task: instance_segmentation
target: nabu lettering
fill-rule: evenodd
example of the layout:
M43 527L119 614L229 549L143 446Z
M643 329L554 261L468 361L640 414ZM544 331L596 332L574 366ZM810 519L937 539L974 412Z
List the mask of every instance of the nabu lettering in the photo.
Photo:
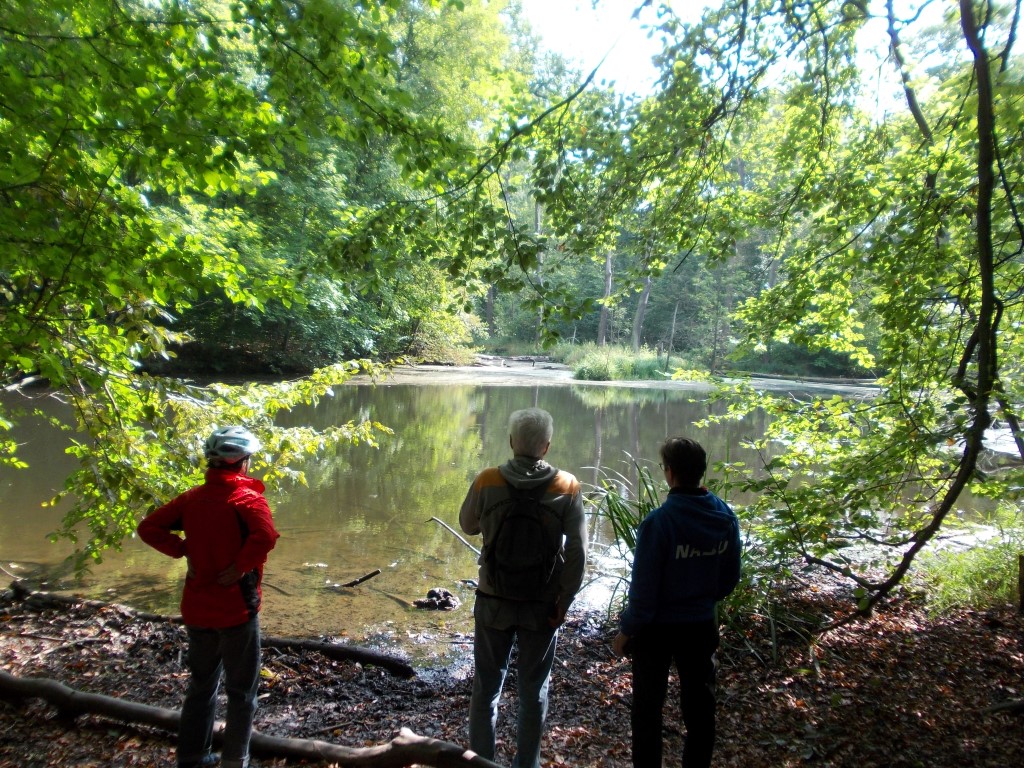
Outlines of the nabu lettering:
M720 555L728 549L728 540L722 540L717 548L713 548L708 550L701 550L696 547L692 547L688 545L677 545L675 559L683 559L693 557L699 557Z

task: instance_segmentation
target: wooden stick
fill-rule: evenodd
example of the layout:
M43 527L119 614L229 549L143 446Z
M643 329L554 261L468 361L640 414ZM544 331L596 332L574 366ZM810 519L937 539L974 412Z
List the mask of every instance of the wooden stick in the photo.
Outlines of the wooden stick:
M435 517L431 517L428 521L432 521L436 522L445 528L458 538L459 540L475 553L479 556L482 552L471 544L449 525Z
M340 585L342 587L354 587L376 576L381 574L382 570L378 568L371 572L366 574L365 575L354 580Z

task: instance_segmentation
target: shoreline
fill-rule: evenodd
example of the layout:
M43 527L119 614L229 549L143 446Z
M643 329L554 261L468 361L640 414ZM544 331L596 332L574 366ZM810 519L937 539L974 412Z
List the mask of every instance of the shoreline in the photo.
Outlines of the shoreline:
M472 365L406 364L394 367L382 378L377 380L365 375L355 376L345 384L374 384L378 385L450 383L483 386L564 386L597 387L705 392L715 388L717 381L645 380L617 380L595 381L574 379L570 368L563 364L540 359L530 360L484 356L478 356L478 362ZM745 374L723 377L717 380L727 384L745 383L757 389L777 392L800 391L844 392L849 394L868 395L878 389L874 384L865 380L816 378L812 377L788 378L771 374Z

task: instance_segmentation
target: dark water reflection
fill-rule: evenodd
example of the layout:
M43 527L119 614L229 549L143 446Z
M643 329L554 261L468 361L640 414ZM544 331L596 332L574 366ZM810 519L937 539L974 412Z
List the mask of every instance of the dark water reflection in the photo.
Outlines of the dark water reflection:
M633 475L631 456L654 464L660 441L668 434L691 434L705 445L712 461L758 461L738 446L743 439L761 434L764 424L756 419L704 431L691 426L724 404L709 405L700 392L584 386L525 387L418 384L340 387L317 407L288 414L290 424L323 426L368 418L390 426L396 434L381 437L379 447L349 446L305 469L308 485L285 488L269 496L282 537L268 564L264 629L276 635L346 636L358 642L400 647L422 661L454 652L453 633L471 631L472 587L463 582L476 577L475 554L431 517L457 528L458 509L475 472L509 457L507 419L512 410L536 405L552 412L557 426L548 459L589 485L597 485L603 475ZM40 427L25 436L23 448L31 470L0 473L0 558L23 569L57 567L70 549L66 543L48 544L45 536L57 526L61 510L40 509L72 467L61 451L64 437ZM185 567L131 540L120 553L112 553L75 591L149 610L175 613ZM463 607L451 614L417 610L407 604L437 585L448 588L463 600ZM353 589L334 587L380 568L383 573ZM591 516L592 538L599 544L608 540L599 519Z

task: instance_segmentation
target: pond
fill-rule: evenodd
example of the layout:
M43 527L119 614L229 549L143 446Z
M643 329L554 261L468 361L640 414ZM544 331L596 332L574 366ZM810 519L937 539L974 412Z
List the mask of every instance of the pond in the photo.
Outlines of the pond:
M432 517L458 530L458 509L476 472L509 458L507 418L514 409L535 406L551 411L556 427L548 459L576 476L591 491L606 477L636 475L633 460L655 466L659 443L669 434L687 434L703 442L712 461L759 461L737 446L765 428L758 418L701 431L692 425L725 404L710 404L699 386L634 387L570 384L564 376L544 378L529 370L519 379L444 372L408 383L352 384L336 387L334 397L324 398L318 406L289 413L289 423L320 426L370 418L392 427L394 436L381 436L378 447L348 446L305 468L309 486L286 487L268 496L281 537L267 564L263 626L270 635L341 637L378 648L399 650L417 661L433 663L460 654L459 633L471 633L476 554ZM109 555L80 582L59 581L63 558L72 550L68 542L48 543L46 535L56 528L62 511L41 506L58 488L73 465L63 452L67 437L43 424L24 425L18 438L30 470L0 470L0 564L17 575L51 578L51 586L156 612L175 613L184 577L184 562L170 560L133 539ZM454 612L421 611L408 605L434 587L445 587L463 602ZM608 532L589 506L591 537L598 552L608 541ZM608 600L607 586L594 585L583 598L598 604ZM338 586L378 569L381 574L351 589ZM479 536L468 540L479 548Z

